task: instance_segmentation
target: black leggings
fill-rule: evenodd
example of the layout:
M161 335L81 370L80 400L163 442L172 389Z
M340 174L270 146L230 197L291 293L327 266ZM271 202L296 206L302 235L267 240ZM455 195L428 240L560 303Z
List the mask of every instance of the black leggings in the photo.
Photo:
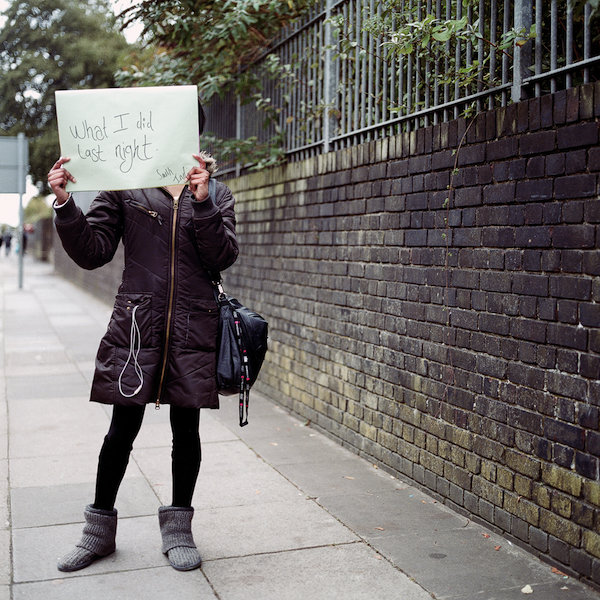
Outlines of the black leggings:
M109 430L105 438L99 457L94 506L99 509L113 510L118 490L125 473L134 441L140 429L143 419L145 406L121 406L115 405ZM181 408L170 406L170 420L173 439L172 454L172 477L173 487L172 506L191 507L192 499L199 471L201 459L201 450L199 432L199 409L189 408Z

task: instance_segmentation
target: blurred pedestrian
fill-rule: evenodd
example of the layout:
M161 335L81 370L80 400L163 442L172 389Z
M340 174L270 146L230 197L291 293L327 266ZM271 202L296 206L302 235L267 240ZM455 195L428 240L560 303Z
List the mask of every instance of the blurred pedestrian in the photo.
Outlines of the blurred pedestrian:
M12 238L13 236L11 231L7 229L4 234L3 237L3 241L5 249L5 256L9 256L11 248L12 242Z

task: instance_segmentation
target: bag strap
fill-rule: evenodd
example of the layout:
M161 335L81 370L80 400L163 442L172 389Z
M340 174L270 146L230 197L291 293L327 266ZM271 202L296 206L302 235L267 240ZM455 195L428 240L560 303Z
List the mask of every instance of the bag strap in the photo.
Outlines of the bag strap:
M225 297L225 294L222 285L222 279L221 274L218 270L217 272L207 271L215 288L218 301L222 301ZM208 182L208 189L209 197L216 206L216 183L215 179L211 176Z

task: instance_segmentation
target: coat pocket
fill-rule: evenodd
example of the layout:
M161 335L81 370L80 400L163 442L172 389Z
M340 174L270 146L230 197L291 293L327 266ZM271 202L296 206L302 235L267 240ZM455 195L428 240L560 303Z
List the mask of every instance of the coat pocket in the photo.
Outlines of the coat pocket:
M107 338L114 346L125 348L129 348L132 342L132 332L140 336L141 347L148 348L153 346L152 300L151 293L118 293L116 298L112 315L108 325Z
M187 309L179 315L178 329L182 335L182 346L187 349L210 351L215 351L217 345L218 323L218 310L215 302L208 301L204 299L196 299L192 298L189 302Z

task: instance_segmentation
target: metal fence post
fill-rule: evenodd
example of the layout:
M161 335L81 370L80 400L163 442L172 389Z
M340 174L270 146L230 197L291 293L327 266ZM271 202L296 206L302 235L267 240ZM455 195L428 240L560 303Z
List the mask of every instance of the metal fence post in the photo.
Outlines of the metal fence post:
M336 124L334 113L337 83L337 74L334 61L333 48L334 38L332 26L330 22L334 0L326 0L325 30L324 79L323 91L324 97L323 128L323 152L330 152L331 139L334 135Z
M530 39L524 45L515 45L514 53L513 74L513 81L511 97L514 102L518 102L523 99L524 95L523 81L532 74L529 68L532 64L532 43ZM532 8L533 0L515 0L514 7L514 26L517 31L524 29L529 33L532 23Z
M235 98L236 102L235 107L235 119L236 139L241 141L242 137L241 116L242 111L241 104L241 100L240 96L236 92ZM238 159L235 165L235 173L236 177L239 177L241 173L241 165Z

